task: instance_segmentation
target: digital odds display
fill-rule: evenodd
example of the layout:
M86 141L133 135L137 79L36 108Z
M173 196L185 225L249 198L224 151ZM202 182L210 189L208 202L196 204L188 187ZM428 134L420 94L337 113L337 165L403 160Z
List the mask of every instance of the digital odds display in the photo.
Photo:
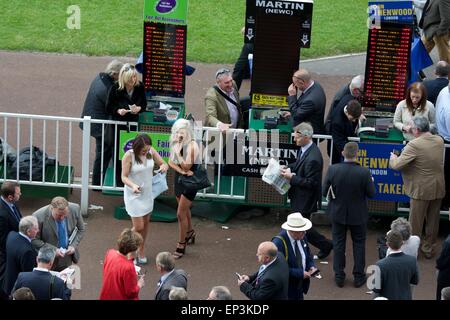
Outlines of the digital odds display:
M396 105L405 98L405 91L407 86L412 34L412 26L403 24L383 23L381 28L373 28L369 30L365 77L365 92L364 107L368 110L387 112L395 112Z
M186 53L186 36L187 26L154 22L144 22L144 75L143 79L146 92L153 96L184 97L185 91L185 75Z

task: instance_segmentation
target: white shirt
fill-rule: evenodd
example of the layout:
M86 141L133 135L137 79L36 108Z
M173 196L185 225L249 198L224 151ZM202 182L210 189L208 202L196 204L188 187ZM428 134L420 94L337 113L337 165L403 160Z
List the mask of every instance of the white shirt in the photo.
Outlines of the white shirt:
M310 143L306 145L301 147L302 155L303 156L306 151L312 146L313 142L311 140Z
M436 111L436 123L438 132L446 141L450 141L450 90L449 86L445 86L440 92L437 98L435 107Z
M162 276L161 277L159 286L163 286L162 285L165 281L170 275L171 274L173 273L175 269L173 269L173 270L168 273L167 273Z
M49 270L45 268L36 267L32 269L34 270L32 271L37 270L35 271L49 272Z
M315 82L313 81L311 81L311 84L303 91L299 91L297 94L297 99L303 94L305 93L313 86Z
M226 99L225 100L226 104L229 111L231 123L231 128L237 128L239 117L239 113L237 107ZM226 92L219 88L220 90L232 100L236 102L237 102L235 97L234 94L234 88L233 91L230 93Z
M32 239L30 238L26 235L20 232L19 231L19 235L23 237L29 241L31 244Z

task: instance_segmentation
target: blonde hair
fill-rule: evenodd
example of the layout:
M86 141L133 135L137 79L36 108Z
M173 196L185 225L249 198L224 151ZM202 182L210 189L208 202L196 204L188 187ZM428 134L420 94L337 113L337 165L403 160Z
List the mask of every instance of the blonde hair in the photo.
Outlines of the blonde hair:
M178 143L177 136L178 131L182 129L186 129L186 138L183 142L183 145L188 145L193 139L193 131L192 126L190 121L182 118L176 121L173 125L171 129L170 144L170 159L173 160L175 159L175 156L172 151L174 146Z
M134 65L133 65L129 63L125 63L120 70L119 75L118 84L119 82L119 90L124 90L125 86L130 80L133 76L137 76L137 71ZM139 83L136 81L135 86Z

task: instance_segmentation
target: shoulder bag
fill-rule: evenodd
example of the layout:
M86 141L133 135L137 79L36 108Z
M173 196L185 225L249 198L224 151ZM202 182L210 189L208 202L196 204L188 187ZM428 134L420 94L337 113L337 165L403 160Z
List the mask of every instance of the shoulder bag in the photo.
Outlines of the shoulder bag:
M211 183L208 178L206 169L202 166L200 165L196 165L196 167L194 171L192 176L182 175L179 176L178 181L184 188L187 192L194 192L207 188L211 186Z

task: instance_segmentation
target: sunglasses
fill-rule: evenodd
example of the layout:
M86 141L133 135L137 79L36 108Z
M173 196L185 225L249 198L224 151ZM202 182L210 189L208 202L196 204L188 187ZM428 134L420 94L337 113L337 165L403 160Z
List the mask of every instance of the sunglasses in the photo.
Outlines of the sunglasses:
M125 72L130 70L131 69L135 69L135 66L131 64L126 64L125 66L124 64L123 71Z
M221 75L225 74L230 73L230 70L229 70L225 68L221 68L223 69L219 69L216 73L216 79Z

